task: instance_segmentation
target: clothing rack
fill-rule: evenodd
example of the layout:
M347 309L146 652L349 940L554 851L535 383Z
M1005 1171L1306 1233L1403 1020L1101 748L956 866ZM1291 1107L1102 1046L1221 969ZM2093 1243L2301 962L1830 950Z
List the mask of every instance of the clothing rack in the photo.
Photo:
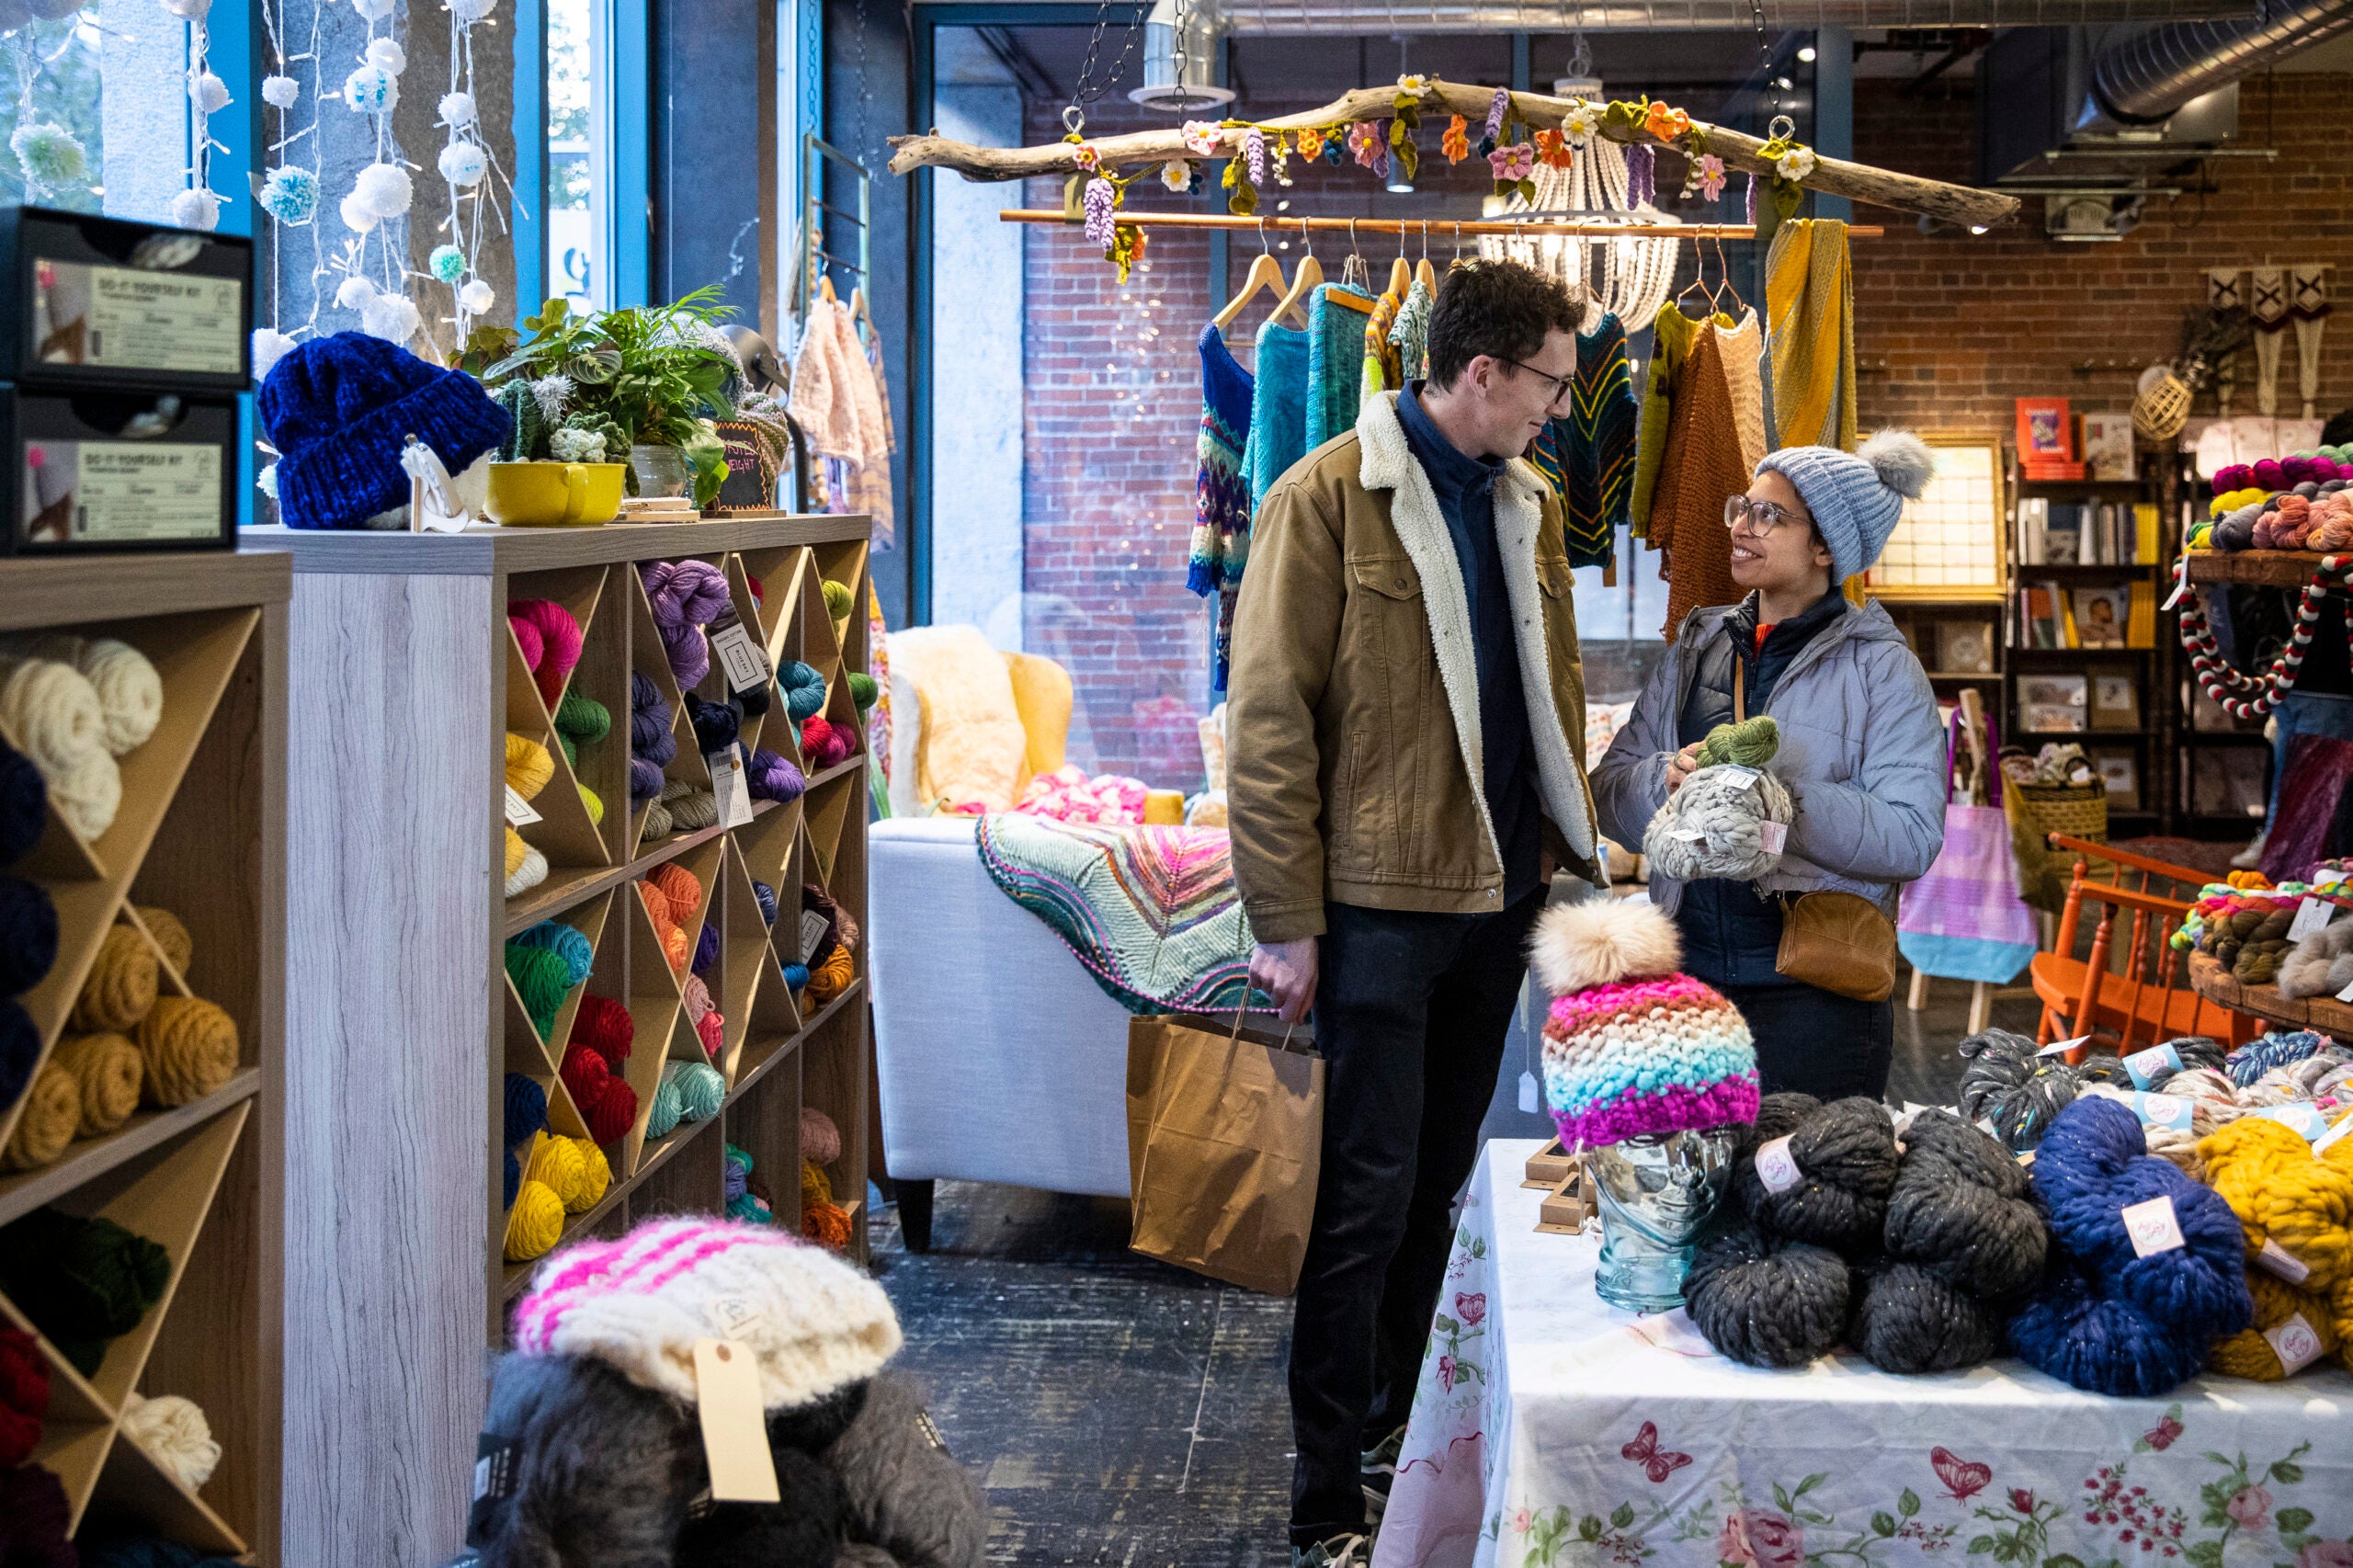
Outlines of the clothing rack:
M1116 212L1112 221L1117 225L1142 228L1177 228L1279 233L1335 232L1446 238L1493 235L1557 235L1592 238L1633 237L1685 239L1754 240L1755 225L1593 222L1554 219L1457 221L1235 215L1168 212ZM998 213L1002 222L1079 225L1062 210L1006 210ZM1849 238L1880 238L1886 233L1880 225L1849 225Z

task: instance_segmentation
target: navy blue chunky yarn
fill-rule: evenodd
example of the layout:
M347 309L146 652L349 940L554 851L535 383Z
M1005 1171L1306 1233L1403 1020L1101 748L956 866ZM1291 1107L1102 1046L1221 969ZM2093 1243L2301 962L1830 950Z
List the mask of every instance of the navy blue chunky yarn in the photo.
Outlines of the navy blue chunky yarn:
M707 922L702 926L697 947L691 963L691 972L699 976L703 974L718 958L721 942L720 932L716 926Z
M732 703L713 702L690 694L685 699L688 718L696 734L698 749L706 756L724 751L734 744L739 734L741 716Z
M405 503L410 486L399 456L412 436L431 449L453 475L506 440L514 421L472 376L424 361L393 344L359 332L347 331L301 343L274 366L254 397L254 415L278 456L277 494L280 519L290 528L358 528L368 517Z
M14 995L27 992L47 975L55 960L59 937L57 913L47 891L39 884L11 876L0 876L0 994Z
M1733 1169L1733 1188L1743 1214L1771 1240L1810 1243L1856 1258L1877 1252L1898 1166L1892 1122L1875 1101L1854 1096L1826 1105L1802 1093L1779 1093L1763 1097L1755 1123L1742 1130ZM1785 1136L1802 1179L1783 1193L1769 1192L1756 1172L1755 1155L1763 1143Z
M2164 1393L2200 1369L2212 1335L2177 1334L2123 1301L2103 1296L2076 1264L2055 1252L2042 1290L2010 1319L2008 1335L2012 1351L2030 1365L2077 1388L2118 1397L2152 1397Z
M2044 1138L2032 1171L2031 1184L2049 1214L2052 1235L2108 1296L2122 1300L2179 1333L2208 1336L2240 1332L2252 1321L2253 1306L2245 1280L2245 1233L2225 1200L2165 1160L2147 1155L2140 1119L2124 1104L2106 1097L2087 1096L2068 1107ZM2170 1199L2186 1246L2139 1257L2135 1253L2120 1210L2159 1197Z
M521 1166L512 1148L504 1151L503 1207L512 1209L518 1192L521 1176Z
M510 1148L548 1126L546 1092L537 1081L524 1074L510 1073L505 1076L504 1142Z
M778 916L778 905L776 893L773 886L754 879L752 885L755 895L761 910L765 925L773 926Z
M1753 1225L1733 1223L1701 1245L1682 1289L1689 1317L1711 1345L1726 1357L1756 1367L1800 1366L1828 1352L1839 1340L1847 1322L1850 1287L1848 1265L1835 1253L1816 1245L1769 1241Z
M22 1006L14 1000L0 1001L0 1111L14 1105L30 1079L40 1058L42 1043L39 1030Z
M0 865L12 865L35 847L45 827L46 785L35 764L4 742L0 741Z

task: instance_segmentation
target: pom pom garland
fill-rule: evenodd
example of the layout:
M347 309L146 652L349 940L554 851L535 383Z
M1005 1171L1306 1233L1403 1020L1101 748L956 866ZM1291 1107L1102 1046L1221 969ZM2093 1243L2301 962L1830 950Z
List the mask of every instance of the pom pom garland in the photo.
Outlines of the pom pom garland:
M455 284L464 276L466 269L466 259L462 249L455 244L445 243L433 250L428 258L428 269L436 279L446 284Z
M442 96L437 105L439 123L453 130L462 130L472 126L478 119L478 106L472 95L462 91L452 91Z
M377 290L373 281L361 274L353 274L345 278L335 290L335 300L338 307L358 311L376 297Z
M269 170L257 200L273 220L289 227L309 223L315 215L322 194L317 177L309 168L290 163Z
M359 66L347 76L341 96L354 113L376 116L389 115L397 105L399 91L396 76L381 66L371 63Z
M379 37L369 40L366 47L364 56L368 63L378 67L396 77L404 71L407 62L404 51L395 40L388 37Z
M339 200L338 211L345 227L354 233L363 235L373 231L380 222L379 218L366 208L354 191L347 194ZM358 310L367 300L374 299L375 291L373 283L368 283L364 295L348 301L344 298L355 278L348 278L338 289L337 301L347 308Z
M271 74L263 79L260 90L264 101L271 107L281 109L291 109L299 100L300 85L296 79L279 74Z
M231 97L226 84L216 74L205 70L191 76L188 87L189 99L199 114L209 115L218 113L229 107Z
M379 293L361 309L362 330L369 335L395 344L405 344L420 329L421 314L414 302L400 295Z
M484 150L475 142L461 139L449 141L441 150L437 158L437 168L446 182L461 189L472 188L480 183L487 173L488 160Z
M496 296L494 289L486 280L476 278L467 282L459 290L457 297L460 307L470 314L478 316L487 313L495 303Z
M51 120L19 125L11 134L8 143L20 166L33 183L53 188L74 185L87 180L88 160L85 145L63 126Z

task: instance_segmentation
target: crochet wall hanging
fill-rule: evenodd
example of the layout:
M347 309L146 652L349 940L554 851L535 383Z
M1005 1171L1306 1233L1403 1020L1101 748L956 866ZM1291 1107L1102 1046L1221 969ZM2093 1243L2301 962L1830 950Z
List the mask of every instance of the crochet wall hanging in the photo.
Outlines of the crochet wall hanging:
M2286 267L2266 266L2250 269L2245 297L2256 361L2256 402L2259 414L2268 418L2278 415L2277 381L2286 336L2292 326L2298 348L2298 387L2303 420L2315 419L2323 332L2329 309L2326 278L2331 263ZM2215 289L2222 289L2222 269L2214 269ZM2234 289L2236 273L2230 273L2231 287Z

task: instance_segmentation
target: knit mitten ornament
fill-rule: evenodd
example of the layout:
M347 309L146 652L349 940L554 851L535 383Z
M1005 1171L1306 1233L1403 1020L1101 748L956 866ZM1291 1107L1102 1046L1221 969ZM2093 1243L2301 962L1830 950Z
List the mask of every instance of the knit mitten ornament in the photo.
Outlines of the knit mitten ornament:
M1531 958L1538 975L1554 995L1544 1029L1543 1072L1547 1103L1565 1143L1606 1144L1640 1135L1709 1129L1751 1120L1757 1110L1759 1085L1753 1040L1741 1014L1719 993L1677 970L1681 955L1679 937L1669 917L1649 902L1602 900L1548 910L1531 939Z

